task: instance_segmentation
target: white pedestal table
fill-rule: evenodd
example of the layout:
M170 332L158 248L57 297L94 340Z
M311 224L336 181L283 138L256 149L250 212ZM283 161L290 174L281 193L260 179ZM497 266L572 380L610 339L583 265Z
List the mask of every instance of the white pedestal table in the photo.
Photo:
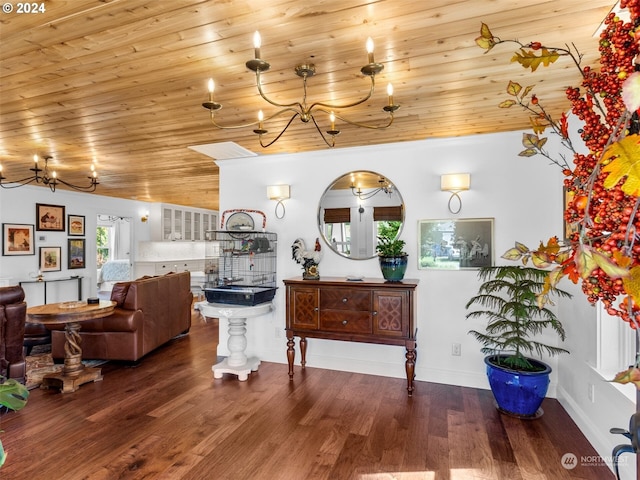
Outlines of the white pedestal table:
M239 381L246 381L251 371L257 371L261 361L256 356L248 357L245 353L247 344L246 333L247 319L263 315L272 311L273 307L271 302L251 306L211 303L205 301L196 303L197 308L205 317L214 318L226 318L228 322L228 332L229 336L227 344L230 355L222 361L212 366L213 375L217 379L221 378L225 372L237 375Z

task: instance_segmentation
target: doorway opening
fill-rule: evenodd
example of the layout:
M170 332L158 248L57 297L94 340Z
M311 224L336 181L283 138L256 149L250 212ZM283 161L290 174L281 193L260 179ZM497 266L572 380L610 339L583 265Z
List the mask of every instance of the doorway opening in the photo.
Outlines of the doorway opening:
M122 217L110 215L101 214L97 215L96 237L96 253L97 283L98 298L109 299L114 284L120 281L127 281L131 279L133 266L131 261L132 241L131 217Z

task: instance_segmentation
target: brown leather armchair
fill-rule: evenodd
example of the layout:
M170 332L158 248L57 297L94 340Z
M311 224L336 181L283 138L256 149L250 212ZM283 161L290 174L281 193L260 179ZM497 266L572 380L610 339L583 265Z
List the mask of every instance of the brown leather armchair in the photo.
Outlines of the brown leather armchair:
M13 378L23 383L25 382L26 366L23 342L25 327L27 306L24 300L25 295L21 286L10 286L8 287L0 287L0 375L9 378Z

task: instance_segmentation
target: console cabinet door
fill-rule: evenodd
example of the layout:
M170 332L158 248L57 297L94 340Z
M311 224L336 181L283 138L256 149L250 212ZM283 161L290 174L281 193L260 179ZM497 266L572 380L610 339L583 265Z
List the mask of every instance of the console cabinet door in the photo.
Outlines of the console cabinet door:
M409 337L409 319L411 318L409 294L408 290L379 290L373 292L373 331L374 335L397 337Z
M319 292L317 288L294 287L290 289L289 307L291 314L287 317L288 328L297 329L302 329L317 330L319 327Z

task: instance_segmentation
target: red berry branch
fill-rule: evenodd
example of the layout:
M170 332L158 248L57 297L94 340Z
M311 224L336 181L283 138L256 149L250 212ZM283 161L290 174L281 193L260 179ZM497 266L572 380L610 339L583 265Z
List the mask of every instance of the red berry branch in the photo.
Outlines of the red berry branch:
M606 17L599 42L599 69L581 65L582 57L574 45L560 48L546 46L540 42L522 43L517 40L503 40L493 35L484 23L476 43L487 51L500 44L515 43L518 48L511 60L534 72L541 66L549 66L562 58L569 58L580 71L582 78L580 86L567 88L566 93L572 112L584 124L578 133L588 150L586 154L578 153L571 142L566 114L562 114L559 120L553 119L529 86L523 87L515 82L509 82L507 92L510 97L499 105L502 109L517 105L530 114L533 133L524 133L522 157L541 155L562 169L568 201L564 215L572 230L565 242L560 242L556 236L532 251L520 242L502 256L508 259L529 262L540 268L552 267L549 274L549 285L555 285L564 277L579 283L591 304L601 300L610 315L618 316L637 331L640 324L640 167L639 104L630 107L627 99L640 94L640 0L622 0L621 6L630 12L630 21L625 21L612 13ZM559 137L570 158L546 150L547 137L541 136L548 130ZM617 381L632 382L640 389L640 369L638 364ZM546 291L539 298L540 303L547 302Z

